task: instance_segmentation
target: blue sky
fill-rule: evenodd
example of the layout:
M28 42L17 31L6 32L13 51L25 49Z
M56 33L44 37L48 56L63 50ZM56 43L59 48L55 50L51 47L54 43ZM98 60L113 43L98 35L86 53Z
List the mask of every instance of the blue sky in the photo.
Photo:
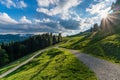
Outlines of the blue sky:
M116 1L114 0L0 0L0 33L3 34L7 34L26 33L31 33L38 34L44 32L60 32L64 34L64 35L68 35L75 34L88 29L93 26L94 23L98 23L99 24L101 19L104 18L110 9L111 3Z

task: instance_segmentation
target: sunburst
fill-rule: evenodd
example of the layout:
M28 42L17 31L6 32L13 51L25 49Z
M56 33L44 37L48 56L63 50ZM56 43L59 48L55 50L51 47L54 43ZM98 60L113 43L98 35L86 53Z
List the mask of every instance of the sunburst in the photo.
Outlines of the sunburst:
M108 12L106 11L104 12L102 12L100 16L102 18L106 19L108 16Z

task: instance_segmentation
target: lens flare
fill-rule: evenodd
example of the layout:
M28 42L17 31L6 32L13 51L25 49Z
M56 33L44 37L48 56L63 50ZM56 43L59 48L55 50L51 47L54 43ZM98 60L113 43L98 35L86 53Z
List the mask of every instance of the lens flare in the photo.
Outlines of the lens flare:
M104 12L102 13L101 14L101 18L102 18L106 19L108 16L108 12Z

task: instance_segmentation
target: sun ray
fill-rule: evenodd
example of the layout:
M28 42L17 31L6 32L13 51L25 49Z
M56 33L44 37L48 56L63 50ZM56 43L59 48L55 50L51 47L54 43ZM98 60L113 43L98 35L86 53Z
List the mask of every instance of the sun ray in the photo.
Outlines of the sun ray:
M108 13L103 13L101 14L101 18L102 18L106 19L108 15Z
M103 31L113 33L115 33L113 32L119 28L117 27L119 23L120 19L120 15L115 13L110 13L112 14L108 13L109 14L105 13L107 14L101 15L102 19L102 27ZM103 13L102 12L102 14L103 14Z

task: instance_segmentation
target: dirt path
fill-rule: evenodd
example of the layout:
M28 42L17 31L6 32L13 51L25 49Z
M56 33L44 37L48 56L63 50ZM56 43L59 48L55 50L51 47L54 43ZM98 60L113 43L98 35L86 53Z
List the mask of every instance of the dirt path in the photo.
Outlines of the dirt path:
M27 60L23 62L19 65L11 69L4 73L0 75L0 78L2 78L6 76L19 68L24 65L31 61L31 60L43 52L49 49L50 48L46 49L40 51Z
M72 50L71 51L72 53L76 55L77 58L81 61L92 70L93 70L98 78L98 80L120 80L120 65L114 64L105 60L99 59L90 55L86 54L83 54L79 52Z

